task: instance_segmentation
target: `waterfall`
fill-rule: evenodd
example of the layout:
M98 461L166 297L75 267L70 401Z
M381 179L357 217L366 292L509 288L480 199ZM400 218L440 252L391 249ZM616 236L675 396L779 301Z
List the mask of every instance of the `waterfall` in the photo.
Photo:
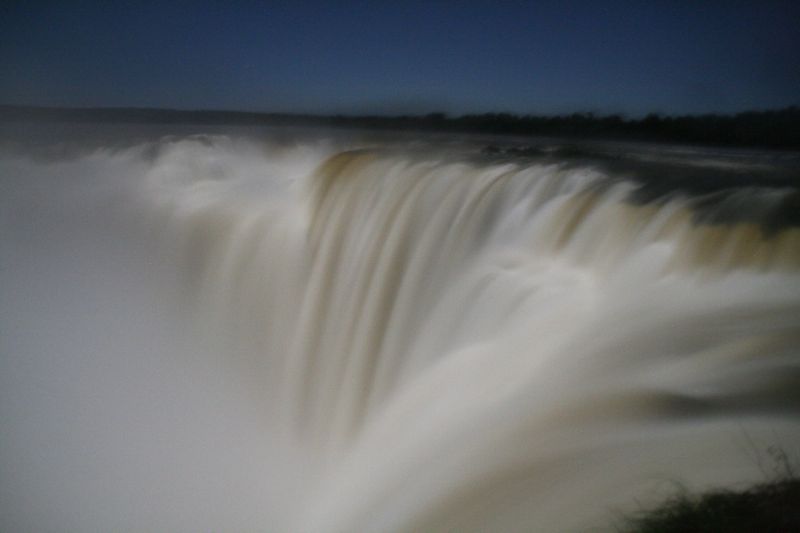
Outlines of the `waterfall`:
M213 474L229 467L202 464L217 448L201 449L195 461L163 476L208 472L182 484L171 497L187 503L173 514L144 498L134 508L157 507L164 516L92 519L94 501L63 504L88 513L66 525L195 530L199 522L181 518L206 505L256 510L261 497L269 516L255 512L224 529L310 532L511 531L611 530L617 515L664 496L672 482L700 489L760 481L765 447L795 448L800 439L800 278L800 227L770 222L797 197L794 187L734 186L705 194L674 190L644 199L640 179L585 160L482 156L464 148L434 150L365 143L272 143L222 136L173 137L121 149L103 149L56 162L6 155L0 168L18 194L3 207L33 204L49 186L52 234L66 221L81 228L73 214L89 203L88 224L118 244L130 239L142 264L122 259L92 266L105 273L123 264L137 272L108 308L146 286L152 287L148 301L168 301L159 319L171 338L187 338L192 348L167 349L147 368L170 370L151 394L170 405L169 387L186 388L186 416L200 424L208 405L196 401L208 390L216 402L210 422L250 415L228 428L227 443L262 435L271 453L254 452L255 444L245 444L234 471L269 462L268 488L234 505L195 487L214 484ZM8 319L23 330L8 350L34 345L36 319ZM7 251L24 247L23 223L10 221L4 231ZM130 406L103 392L121 424L135 423ZM108 482L148 486L162 479L155 471L143 479L107 476ZM171 441L174 427L144 421L154 438ZM15 406L4 420L22 428L25 409ZM39 483L27 469L11 469L26 487ZM202 439L203 432L191 425L179 443ZM181 456L180 446L157 455L164 463ZM124 461L122 445L111 446L109 462ZM32 244L50 258L54 239ZM142 384L144 377L128 378L119 370L114 382ZM101 366L109 354L97 352L87 364ZM115 344L142 345L115 332ZM182 364L200 378L177 377ZM236 402L224 400L230 387L239 390ZM25 231L43 234L31 217ZM15 399L34 394L18 384ZM56 473L59 483L69 483L70 473ZM34 284L36 272L18 274ZM3 455L6 466L20 451ZM7 303L2 316L17 316Z

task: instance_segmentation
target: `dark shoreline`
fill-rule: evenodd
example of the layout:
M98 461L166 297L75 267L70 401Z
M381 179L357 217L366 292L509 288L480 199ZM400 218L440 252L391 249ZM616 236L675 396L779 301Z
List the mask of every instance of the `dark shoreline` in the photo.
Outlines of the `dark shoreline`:
M800 108L794 106L780 110L743 112L733 115L706 115L668 116L652 114L640 119L627 119L619 115L599 116L588 113L554 116L513 115L505 113L493 113L449 117L440 112L425 115L373 116L320 115L211 110L189 110L111 107L105 108L77 108L0 105L0 122L65 122L88 123L167 124L321 127L405 131L471 133L522 136L552 136L561 138L661 142L738 147L800 149Z

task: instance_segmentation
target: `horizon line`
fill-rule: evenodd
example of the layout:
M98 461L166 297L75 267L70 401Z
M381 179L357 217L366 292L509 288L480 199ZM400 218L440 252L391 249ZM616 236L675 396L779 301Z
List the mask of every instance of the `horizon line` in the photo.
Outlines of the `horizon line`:
M600 112L585 110L557 113L516 112L504 110L480 111L460 113L455 113L434 109L429 111L413 113L386 113L336 112L332 113L295 111L264 111L240 109L208 108L189 108L117 105L85 106L65 106L53 105L0 103L0 109L7 110L11 109L45 111L139 111L185 113L226 113L246 115L322 118L428 118L437 117L443 120L451 120L465 117L486 116L507 116L511 118L565 118L577 116L596 119L615 118L637 121L648 117L671 118L682 118L716 116L721 117L733 117L746 114L794 111L800 109L800 104L794 104L778 107L752 108L734 112L719 112L715 111L684 113L671 113L656 111L630 115L623 112Z

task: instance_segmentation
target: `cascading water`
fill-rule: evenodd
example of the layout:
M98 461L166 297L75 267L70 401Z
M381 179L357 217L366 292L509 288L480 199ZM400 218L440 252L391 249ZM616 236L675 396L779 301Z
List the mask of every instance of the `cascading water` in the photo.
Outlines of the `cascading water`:
M791 222L773 223L798 194L794 187L723 186L715 193L641 195L646 188L633 176L581 160L479 156L463 145L433 150L329 142L273 143L224 136L180 137L53 158L23 156L18 146L6 147L0 168L4 188L2 242L7 265L2 274L3 366L0 524L11 530L242 530L316 532L495 531L607 531L619 514L665 496L675 482L700 489L761 481L767 445L794 451L800 439L800 229Z

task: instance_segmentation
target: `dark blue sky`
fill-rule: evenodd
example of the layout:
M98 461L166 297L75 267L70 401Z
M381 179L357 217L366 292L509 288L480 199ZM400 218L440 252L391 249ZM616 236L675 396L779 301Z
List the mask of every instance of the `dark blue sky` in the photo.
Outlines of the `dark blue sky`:
M3 0L0 11L0 103L78 106L133 106L336 113L418 113L441 110L451 113L502 111L543 114L588 111L636 115L653 111L669 113L727 112L800 105L800 2L672 1L555 2L375 0L371 2L234 2L31 2Z

